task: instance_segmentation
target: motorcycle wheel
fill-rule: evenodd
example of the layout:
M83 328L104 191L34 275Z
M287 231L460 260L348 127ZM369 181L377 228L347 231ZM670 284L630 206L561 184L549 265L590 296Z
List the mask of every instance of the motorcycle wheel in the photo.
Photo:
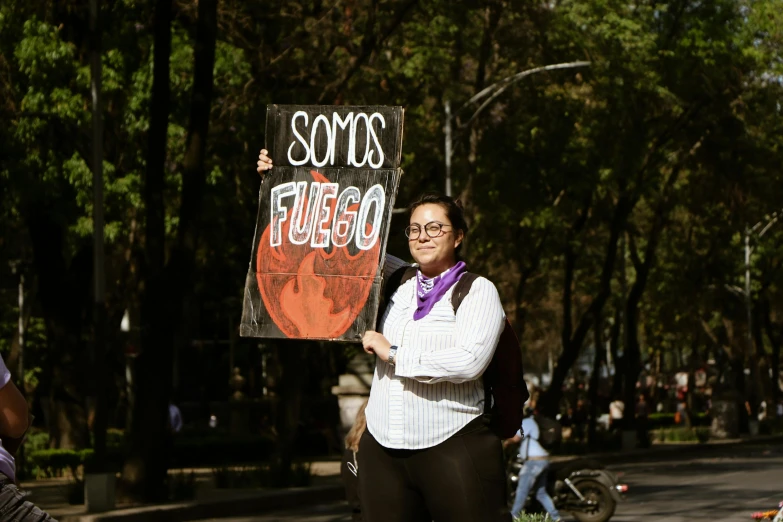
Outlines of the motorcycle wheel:
M607 522L613 515L616 508L616 502L612 497L610 492L602 483L592 480L585 480L578 482L577 487L584 497L588 500L596 502L596 506L584 511L576 511L572 512L573 516L580 522Z

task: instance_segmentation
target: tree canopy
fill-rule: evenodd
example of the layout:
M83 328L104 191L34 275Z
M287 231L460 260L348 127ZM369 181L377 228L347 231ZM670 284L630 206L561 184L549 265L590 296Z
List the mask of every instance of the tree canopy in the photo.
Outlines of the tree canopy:
M406 112L399 206L409 203L420 191L444 189L444 103L454 108L455 148L452 181L470 216L466 255L472 270L487 274L499 288L507 313L520 335L529 371L545 373L549 355L556 359L551 385L541 405L556 412L565 383L579 357L603 335L622 359L615 389L632 403L635 383L646 364L674 371L716 360L721 383L742 386L745 367L763 378L759 394L777 398L783 323L782 224L763 228L780 208L783 183L783 0L637 0L466 0L202 0L100 1L100 54L102 59L108 344L112 375L123 375L118 325L126 309L145 329L141 348L158 357L191 338L226 336L225 317L239 314L257 207L256 155L263 144L267 103L403 105ZM92 197L89 11L85 2L8 0L0 6L0 194L2 201L0 251L4 267L16 259L27 276L26 367L37 397L50 397L55 409L51 428L57 445L89 445L84 399L89 368L84 364L92 338ZM18 353L16 279L4 268L0 309L0 349L12 369ZM483 89L529 68L581 60L590 66L537 73L512 84L473 120L478 103L465 103ZM757 222L762 224L750 232L750 323L746 315L744 236ZM399 214L388 246L392 253L407 255ZM154 404L164 404L172 384L148 390ZM141 372L161 372L152 362L141 364ZM149 319L151 309L175 320Z

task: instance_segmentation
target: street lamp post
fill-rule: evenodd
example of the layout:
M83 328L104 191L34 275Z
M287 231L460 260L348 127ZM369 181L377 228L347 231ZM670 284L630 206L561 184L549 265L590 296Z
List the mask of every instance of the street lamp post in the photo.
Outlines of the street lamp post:
M22 260L15 260L10 262L11 269L13 274L18 276L18 318L17 322L18 346L17 371L17 376L20 390L26 397L26 392L24 376L25 369L24 364L25 335L24 314L24 273L22 269Z
M570 69L590 66L590 61L575 61L532 68L507 77L485 88L471 98L453 113L449 99L444 101L444 111L445 115L444 132L445 143L444 148L446 177L445 182L445 195L452 197L452 183L451 172L453 149L453 117L473 104L484 100L471 116L465 123L457 125L457 130L464 130L468 129L484 109L490 105L511 86L526 77L537 73L562 69Z
M444 106L445 116L444 134L445 138L445 181L445 196L452 197L451 176L452 142L452 116L450 102L449 100L445 100Z
M27 392L25 384L25 370L24 363L25 341L25 333L24 308L25 304L24 293L24 272L22 266L22 259L10 261L11 270L13 274L18 276L18 316L17 323L18 345L17 376L18 388L26 399L27 397ZM24 445L22 445L16 458L20 477L23 473L25 457Z
M93 425L94 447L93 461L84 474L85 502L88 512L99 512L113 509L115 502L115 474L107 470L106 453L106 433L108 422L106 390L106 317L105 284L104 217L103 173L102 169L103 157L103 132L101 90L101 41L99 0L89 0L90 57L90 80L92 123L93 218L93 314L94 334L91 357L92 368L94 373L91 394L91 402L94 409Z
M761 239L766 233L780 218L783 213L783 209L764 217L766 218L758 222L752 227L746 227L744 234L745 272L745 289L744 293L747 317L747 339L749 351L753 349L752 325L752 305L751 282L751 258L754 248L750 245L751 237L759 228L763 226L756 236L757 241Z
M746 227L744 234L745 284L744 294L745 300L747 319L747 336L748 354L753 362L751 371L758 371L758 361L754 354L752 307L751 278L751 256L754 249L751 245L751 236L756 234L756 241L760 240L773 225L777 223L783 213L782 209L764 217L766 218L758 222L753 227ZM778 377L779 368L773 368L773 377L776 388ZM751 418L751 434L758 429L758 424ZM757 405L753 403L751 412L754 412ZM756 384L758 387L759 383L757 380Z
M103 160L103 130L101 108L101 77L100 34L98 23L99 12L98 0L90 0L91 61L92 137L93 196L93 254L94 334L92 353L92 362L95 373L94 377L93 402L95 413L93 422L94 444L94 465L100 469L105 463L105 447L107 411L104 386L105 334L106 311L105 306L104 237L103 180L102 164Z

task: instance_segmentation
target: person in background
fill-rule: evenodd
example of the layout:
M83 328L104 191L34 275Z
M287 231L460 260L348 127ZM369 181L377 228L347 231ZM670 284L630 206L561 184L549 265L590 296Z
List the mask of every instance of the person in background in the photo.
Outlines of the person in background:
M173 468L177 467L177 453L175 450L175 442L177 435L182 429L183 425L183 421L180 409L174 404L175 398L173 396L168 407L168 430L164 442L166 449L166 454L169 460L168 467Z
M27 402L19 390L11 380L11 375L0 355L0 513L3 521L26 522L57 522L51 516L30 502L25 500L24 496L16 486L16 473L15 460L12 452L20 446L29 427L29 414Z
M613 402L610 403L610 427L613 431L619 429L624 414L624 410L625 404L620 398L616 398Z
M643 393L639 396L635 411L637 434L637 441L640 447L644 448L648 448L650 444L648 429L649 408L644 394Z
M566 413L561 416L558 420L560 424L564 431L566 430L569 434L568 437L563 436L570 439L572 431L572 426L574 411L573 407L569 406L566 410Z
M183 426L183 421L180 409L174 404L170 402L169 407L169 426L172 433L175 434L180 432Z
M690 426L691 424L689 415L688 410L688 406L686 401L686 397L684 393L678 393L678 397L677 408L675 415L675 424L682 424L686 426Z
M762 400L760 404L757 416L758 421L761 422L765 421L768 417L768 407L767 402L766 400Z
M517 489L511 513L512 518L516 519L524 508L527 498L531 491L535 489L535 497L552 519L556 522L561 520L560 514L556 508L552 499L546 489L549 464L549 454L538 441L540 434L540 429L533 416L533 410L527 409L521 428L513 438L504 441L504 445L520 443L519 454L524 463L519 473Z
M581 443L585 438L586 428L588 424L588 412L585 403L582 399L578 399L577 403L571 419L572 425L572 437Z
M366 428L366 422L365 409L367 405L367 400L360 407L358 411L353 425L345 439L345 451L341 466L341 475L346 492L346 499L351 509L352 521L359 522L363 520L362 515L361 505L358 492L358 481L359 461L358 456L360 440Z

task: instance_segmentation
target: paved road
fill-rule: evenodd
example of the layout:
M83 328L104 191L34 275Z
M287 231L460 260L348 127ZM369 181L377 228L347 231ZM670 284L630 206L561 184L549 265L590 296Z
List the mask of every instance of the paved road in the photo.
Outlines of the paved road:
M611 466L612 470L624 473L621 480L629 484L630 490L625 502L619 505L612 522L662 521L673 522L714 521L751 522L750 514L755 511L773 509L783 498L783 446L757 445L713 454L709 457L692 459L683 458L656 462ZM301 509L271 513L263 516L216 519L211 522L348 522L347 507L344 502Z
M705 458L619 466L614 466L613 470L625 472L622 480L630 485L630 491L626 501L618 507L613 522L660 521L674 522L718 520L736 522L749 522L751 512L773 509L783 500L783 446L761 446L745 447Z
M276 512L256 517L243 517L216 519L209 520L201 522L303 522L351 522L348 504L346 502L315 506L309 508Z

